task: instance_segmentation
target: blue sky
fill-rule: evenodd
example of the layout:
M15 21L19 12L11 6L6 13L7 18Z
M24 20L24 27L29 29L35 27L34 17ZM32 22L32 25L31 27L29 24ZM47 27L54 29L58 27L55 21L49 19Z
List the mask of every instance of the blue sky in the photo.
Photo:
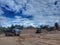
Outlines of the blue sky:
M5 27L11 26L13 24L14 25L19 24L17 25L30 26L34 26L35 27L41 25L54 25L55 21L56 22L60 23L60 1L58 0L0 0L0 25L1 25Z

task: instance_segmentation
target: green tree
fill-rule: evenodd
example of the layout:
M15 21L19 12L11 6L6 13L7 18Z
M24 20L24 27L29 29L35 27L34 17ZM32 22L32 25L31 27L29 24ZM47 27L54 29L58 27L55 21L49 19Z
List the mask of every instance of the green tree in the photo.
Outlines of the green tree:
M56 27L54 28L59 29L59 25L56 21L55 26Z

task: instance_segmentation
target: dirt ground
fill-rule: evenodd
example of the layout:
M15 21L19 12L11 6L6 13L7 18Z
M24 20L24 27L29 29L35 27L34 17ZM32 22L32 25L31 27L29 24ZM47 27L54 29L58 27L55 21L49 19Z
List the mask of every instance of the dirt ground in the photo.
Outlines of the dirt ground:
M25 45L60 45L60 32L58 31L52 31L54 32L47 33L35 34L22 34L21 37L20 36L18 40L20 44Z
M12 36L8 37L4 36L4 34L0 35L0 45L20 45L17 41L16 43L16 39L18 39L18 37L10 37Z
M0 45L60 45L60 32L50 32L52 33L47 33L35 34L25 34L27 33L23 34L22 34L18 37L5 37L4 34L0 35Z

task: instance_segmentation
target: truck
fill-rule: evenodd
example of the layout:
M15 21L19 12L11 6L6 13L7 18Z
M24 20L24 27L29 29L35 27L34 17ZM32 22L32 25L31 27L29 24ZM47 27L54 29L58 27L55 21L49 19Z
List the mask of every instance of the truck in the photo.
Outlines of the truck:
M4 32L5 36L20 36L21 30L20 30L16 28L15 28L11 30L5 30Z

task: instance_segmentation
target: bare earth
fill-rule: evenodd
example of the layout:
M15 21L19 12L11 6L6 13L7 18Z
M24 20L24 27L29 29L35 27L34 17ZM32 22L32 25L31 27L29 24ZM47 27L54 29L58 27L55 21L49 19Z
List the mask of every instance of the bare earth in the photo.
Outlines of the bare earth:
M16 43L16 38L18 37L7 37L1 36L0 39L0 45L20 45L17 41Z
M46 34L48 33L44 34L43 33L41 34L21 34L21 36L19 37L7 37L0 35L0 45L60 45L60 32L53 32L55 33L51 32L51 33Z

